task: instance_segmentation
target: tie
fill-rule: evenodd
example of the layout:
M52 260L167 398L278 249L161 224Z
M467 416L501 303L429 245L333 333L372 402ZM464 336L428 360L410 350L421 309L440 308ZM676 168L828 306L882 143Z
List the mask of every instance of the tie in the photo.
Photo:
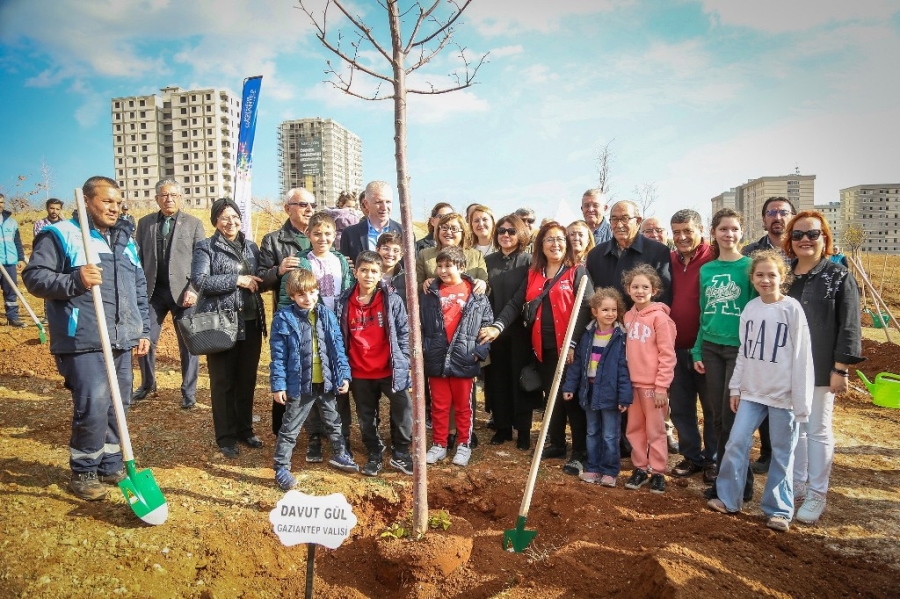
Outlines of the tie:
M162 226L161 230L162 236L167 238L171 230L173 217L165 217Z

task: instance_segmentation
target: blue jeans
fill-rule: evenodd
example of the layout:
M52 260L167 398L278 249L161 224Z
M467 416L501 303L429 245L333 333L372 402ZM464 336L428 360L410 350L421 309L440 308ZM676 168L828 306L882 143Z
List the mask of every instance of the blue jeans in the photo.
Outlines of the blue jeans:
M793 491L793 471L794 451L799 435L799 423L795 422L793 410L772 407L743 399L739 405L719 470L716 486L718 496L729 511L738 511L742 508L744 487L754 433L764 418L769 417L772 445L772 454L767 478L760 504L762 510L766 516L782 516L792 519L794 514Z
M617 408L597 410L588 409L584 410L587 422L587 460L584 465L584 471L598 473L602 475L618 476L620 469L620 454L619 447L621 420L621 414Z
M274 469L281 467L290 468L292 455L300 429L314 405L318 408L326 431L332 444L332 449L335 456L344 452L344 442L341 432L341 424L336 409L335 397L333 393L324 393L322 383L312 384L312 393L298 398L288 397L281 427L279 431L274 453Z
M700 466L713 461L716 455L717 445L714 411L707 388L706 376L695 371L690 349L676 349L677 360L674 372L674 378L669 390L671 419L677 431L678 435L680 453L689 461ZM704 421L703 425L702 444L697 415L697 401L699 395Z
M0 274L0 288L2 288L6 315L7 320L17 320L19 315L18 297L13 287L8 284L5 277ZM10 265L0 265L0 267L4 268L10 276L14 284L17 282L17 263Z

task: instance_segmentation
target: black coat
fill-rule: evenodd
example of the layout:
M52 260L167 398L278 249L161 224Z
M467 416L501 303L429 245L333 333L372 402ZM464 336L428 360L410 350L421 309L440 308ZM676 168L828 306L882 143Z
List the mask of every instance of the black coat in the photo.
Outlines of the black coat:
M667 246L638 234L630 246L624 250L620 257L616 253L617 241L614 237L591 250L586 258L586 266L594 287L614 287L621 292L628 308L632 306L633 302L625 291L622 277L625 272L641 264L648 264L656 270L662 280L663 288L659 297L655 299L671 307L672 301L670 251Z
M288 219L280 229L269 233L263 237L259 251L259 258L256 275L263 279L261 286L262 291L273 290L273 313L277 309L282 276L277 273L283 259L293 254L305 256L311 248L311 241L301 232L296 231Z

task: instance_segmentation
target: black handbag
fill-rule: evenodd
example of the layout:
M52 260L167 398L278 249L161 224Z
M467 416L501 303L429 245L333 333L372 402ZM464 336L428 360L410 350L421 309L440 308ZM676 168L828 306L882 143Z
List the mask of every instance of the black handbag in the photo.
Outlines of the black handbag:
M536 361L532 361L522 369L519 379L519 384L522 389L523 390L530 393L538 391L542 388L542 381Z
M217 298L217 310L212 312L194 313L177 320L176 323L189 352L193 355L197 356L217 353L231 349L236 343L238 328L238 313L232 309L221 310ZM201 290L195 305L199 305L203 295Z
M546 288L534 299L524 304L522 310L523 325L527 328L532 326L536 319L537 313L544 298L569 267L562 267Z

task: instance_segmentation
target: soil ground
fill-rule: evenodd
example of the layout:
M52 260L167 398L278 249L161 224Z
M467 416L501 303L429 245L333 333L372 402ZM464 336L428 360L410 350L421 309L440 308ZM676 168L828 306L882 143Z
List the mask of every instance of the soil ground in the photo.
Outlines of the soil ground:
M532 597L900 597L900 411L875 406L855 376L850 393L838 399L835 412L836 455L827 512L817 526L794 524L786 535L767 530L755 499L737 516L718 515L706 509L701 478L670 479L664 496L640 490L611 489L585 484L561 472L561 460L548 460L541 467L526 527L539 533L525 554L507 553L500 547L503 531L514 527L531 457L512 445L490 446L485 412L479 410L475 427L482 441L466 470L446 464L428 469L429 506L466 521L474 529L472 554L466 565L448 576L383 582L377 575L376 538L393 523L407 519L411 506L411 478L388 469L375 479L340 473L323 464L309 465L303 461L304 438L293 460L301 491L313 494L344 493L359 520L345 544L333 551L319 548L315 564L315 594L319 597ZM106 501L82 502L67 491L71 402L46 346L38 343L35 328L0 330L0 597L142 597L253 598L301 596L305 587L306 547L282 547L269 522L268 514L283 494L274 486L266 355L261 359L255 409L265 447L227 461L216 450L212 428L207 375L203 363L197 408L180 410L180 378L174 332L167 321L159 347L159 394L132 406L128 421L139 468L151 468L167 499L171 513L165 525L149 528L136 518L115 489ZM870 378L881 371L898 371L899 346L882 342L884 332L866 329L863 370ZM351 443L358 456L363 450L356 430ZM765 477L757 477L757 498Z

